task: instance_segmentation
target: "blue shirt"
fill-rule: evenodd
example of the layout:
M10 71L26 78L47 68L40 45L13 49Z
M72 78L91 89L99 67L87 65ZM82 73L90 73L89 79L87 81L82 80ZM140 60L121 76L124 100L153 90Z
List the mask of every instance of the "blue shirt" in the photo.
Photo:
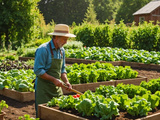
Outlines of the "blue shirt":
M62 51L63 57L63 61L62 66L61 73L67 73L65 69L65 53L64 48L61 48L56 50L54 44L53 45L53 40L52 40L48 42L43 44L38 47L35 53L34 71L34 72L36 75L36 76L44 75L42 74L46 73L51 66L52 61L52 57L50 49L49 42L51 42L51 47L53 51L54 57L56 59L61 59L61 55L60 50ZM36 78L35 86L36 86L37 80L37 76Z

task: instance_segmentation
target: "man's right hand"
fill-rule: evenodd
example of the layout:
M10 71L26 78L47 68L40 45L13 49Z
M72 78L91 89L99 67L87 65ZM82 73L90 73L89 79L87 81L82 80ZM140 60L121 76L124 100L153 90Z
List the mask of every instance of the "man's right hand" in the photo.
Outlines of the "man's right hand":
M63 87L63 82L61 80L57 79L53 82L56 86L61 87Z

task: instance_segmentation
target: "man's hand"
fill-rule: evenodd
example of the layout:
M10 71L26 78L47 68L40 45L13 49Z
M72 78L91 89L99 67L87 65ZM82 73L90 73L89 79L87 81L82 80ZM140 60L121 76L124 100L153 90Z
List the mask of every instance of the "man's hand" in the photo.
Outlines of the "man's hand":
M69 91L73 88L72 87L71 84L68 82L65 83L65 84L68 88L65 89Z
M57 79L56 80L55 79L53 83L57 86L60 87L63 87L63 84L61 80Z

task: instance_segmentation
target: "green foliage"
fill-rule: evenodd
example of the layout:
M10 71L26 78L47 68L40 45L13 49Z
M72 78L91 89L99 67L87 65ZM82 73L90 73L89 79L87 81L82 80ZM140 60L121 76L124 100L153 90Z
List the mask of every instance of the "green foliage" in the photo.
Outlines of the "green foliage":
M122 0L94 0L93 3L95 7L95 10L97 14L97 18L100 23L103 23L107 20L111 21L111 20L115 19L117 12L122 3Z
M66 65L67 75L69 80L71 84L87 83L94 82L107 81L120 79L135 78L137 77L138 73L138 72L131 69L130 66L124 66L126 67L118 66L114 67L112 64L108 63L104 63L96 62L97 63L87 64L79 64L81 65L76 64L76 63L71 66L73 67L67 66Z
M2 111L2 110L4 107L8 108L8 104L6 104L6 101L2 100L0 102L0 115Z
M9 55L5 57L5 59L14 60L15 60L15 56L13 55Z
M117 89L122 90L123 90L125 94L127 94L129 98L132 98L136 95L142 96L143 95L149 93L149 94L152 93L148 90L140 86L137 86L132 84L128 84L126 85L122 83L121 83L117 85Z
M76 33L76 40L81 41L84 45L85 46L93 46L94 44L94 26L90 24L85 24L87 23L84 24L81 26L74 28L73 32L74 32L75 35Z
M110 97L117 103L118 103L118 108L121 110L126 110L128 104L129 106L130 102L130 99L129 99L127 94L114 94Z
M99 101L96 102L95 111L95 116L100 117L100 120L105 120L112 119L113 116L115 116L119 115L119 110L117 106L118 106L118 104L112 100L111 102L110 100L108 104L104 103L103 103Z
M1 13L0 20L0 27L1 31L0 33L0 37L5 36L5 41L0 41L0 43L5 43L5 46L8 50L8 46L10 43L14 50L15 49L23 43L26 43L31 40L37 37L38 37L39 31L39 30L38 26L39 22L37 22L39 18L39 11L37 8L37 2L40 0L29 0L31 1L25 0L20 1L18 0L1 0L0 3L0 10L2 14Z
M140 86L146 89L151 91L153 95L156 91L159 91L160 89L160 78L156 79L153 79L148 82L144 81L141 82Z
M88 90L78 97L73 97L76 95L70 96L72 95L66 96L62 96L58 98L52 98L52 100L48 102L47 106L55 106L55 105L60 107L60 109L73 109L78 111L82 116L87 117L87 116L98 117L95 119L106 120L113 119L117 116L119 115L119 111L127 112L130 116L131 117L135 116L134 119L136 116L136 119L140 117L147 116L150 111L159 106L159 101L160 91L156 91L156 92L157 93L153 94L142 87L135 85L130 85L118 84L117 87L111 86L101 85L97 87L95 93L94 93L89 90ZM133 98L129 98L132 94ZM78 69L77 65L75 66Z
M110 28L108 24L102 25L96 26L98 25L88 24L84 23L82 26L78 26L73 29L74 34L76 34L76 40L81 41L83 42L84 46L90 47L93 46L110 46L112 41L111 40L111 35Z
M133 41L133 48L140 49L144 49L149 51L156 50L158 39L158 37L156 37L158 33L159 29L159 26L158 25L154 25L151 23L149 23L145 22L144 24L140 25L139 26L136 30L133 30L131 34L132 34L131 41Z
M76 108L78 111L78 112L82 113L82 116L86 116L84 115L89 116L91 116L94 110L94 107L91 105L93 104L91 100L86 98L87 99L83 99L80 103L80 104L77 105Z
M145 99L139 96L135 96L132 100L129 106L127 107L127 111L130 115L135 116L144 116L148 115L148 112L152 110L151 107L151 103L149 102Z
M158 106L159 106L159 96L158 96L154 94L153 95L149 94L144 94L142 97L146 99L147 101L151 103L151 108L153 109Z
M125 26L125 24L123 22L122 20L118 26L116 23L113 29L112 38L112 45L113 47L124 48L130 48L129 43L127 37L129 28Z
M29 70L20 69L22 70L15 69L13 69L11 70L2 72L1 70L0 75L0 87L1 89L5 88L12 89L22 92L30 92L28 91L32 92L34 91L34 87L33 89L34 84L31 82L35 79L35 75L33 71L34 70L29 69Z
M100 85L100 86L96 88L95 93L97 95L102 95L107 98L113 98L110 96L115 95L122 94L123 92L123 90L120 90L113 86Z
M115 18L116 23L118 23L122 20L124 20L124 23L132 23L134 19L133 13L137 11L138 10L151 1L152 0L123 0L123 2L117 12L116 19Z
M25 49L24 53L20 56L27 57L35 57L35 54L36 48L28 48L26 49Z
M67 45L66 43L63 47L65 48L63 49L70 49L68 48L73 49L78 49L76 48L81 49L83 47L83 43L80 41L67 41Z
M132 27L127 27L122 20L118 26L117 24L113 25L114 24L102 24L98 25L90 24L85 23L79 26L77 26L74 28L73 29L74 34L77 36L76 39L76 40L81 41L84 45L85 46L90 47L94 46L101 47L111 47L126 48L131 49L129 48L136 49L142 49L152 51L159 51L160 49L159 45L160 43L160 30L159 25L154 25L151 23L144 22L146 23L140 25L135 27L133 23Z
M87 9L87 12L85 13L85 17L83 22L94 24L97 24L99 22L96 20L96 16L97 16L94 9L93 0L89 0L89 5Z
M71 58L88 59L92 60L107 61L119 61L121 60L131 62L139 62L147 64L153 63L154 64L160 64L160 57L159 59L160 52L151 51L151 52L145 50L127 49L120 48L102 47L85 47L82 49L68 49L65 51L66 55L67 58Z
M111 46L112 43L111 38L111 33L112 35L110 27L106 22L106 24L97 26L94 31L94 44L92 45L102 47L107 47ZM88 46L87 44L86 46Z
M23 116L18 117L19 120L41 120L38 118L34 118L29 116L31 115L26 114Z
M40 5L38 6L40 10L43 14L46 22L47 24L51 22L50 21L54 20L56 24L61 23L65 23L71 25L73 21L78 24L81 23L84 18L85 13L89 4L88 0L66 0L68 1L64 0L50 0L52 1L41 0L38 4Z

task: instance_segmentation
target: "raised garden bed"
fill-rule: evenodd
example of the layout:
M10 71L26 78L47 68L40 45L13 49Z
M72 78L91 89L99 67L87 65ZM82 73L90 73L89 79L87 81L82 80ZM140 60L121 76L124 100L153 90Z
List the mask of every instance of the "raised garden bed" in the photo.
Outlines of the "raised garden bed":
M111 85L115 86L115 81L106 81L104 82L91 83L83 84L76 84L72 85L72 88L77 90L81 92L84 92L88 90L95 91L96 87L99 87L101 85L108 85L106 86ZM69 94L73 92L71 91L69 91L63 88L62 87L63 93L64 94Z
M138 76L137 78L133 79L119 80L111 81L99 82L95 83L81 84L72 85L73 88L81 92L84 92L88 90L95 91L96 87L99 87L101 85L111 85L115 86L119 83L123 83L122 82L125 84L132 84L139 85L141 81L147 81L147 78L142 76ZM4 88L3 90L0 90L0 95L1 95L11 98L20 102L25 102L35 100L35 93L33 92L19 92L15 90L7 89ZM72 92L70 91L68 91L64 89L62 89L64 94L72 94Z
M38 106L38 117L42 120L53 120L53 118L57 120L100 120L95 117L89 118L85 118L71 113L73 112L70 110L62 111L58 109L60 108L56 107L47 107L46 104L42 104ZM159 111L158 113L154 113L145 117L137 118L136 119L128 117L129 118L122 118L121 116L120 120L134 120L132 119L137 120L159 120L160 116L160 115Z
M96 87L99 87L101 85L111 85L115 86L120 83L129 84L139 85L142 81L147 81L147 78L142 76L139 76L138 74L137 78L131 79L118 80L108 81L94 83L80 84L76 84L72 85L73 88L81 92L84 92L88 90L95 91ZM69 91L68 91L64 89L62 89L64 94L68 94L73 92Z
M26 102L30 101L35 100L35 93L33 92L19 92L15 90L7 89L4 88L3 90L0 90L0 95L2 95L13 99L20 102Z
M138 77L134 79L118 80L110 81L100 82L94 83L82 84L78 84L72 85L73 88L81 92L84 92L88 90L95 91L96 87L99 87L101 85L111 85L115 86L119 83L130 84L138 85L142 82L140 81L147 81L147 78L142 76L138 76ZM19 92L15 90L7 89L2 89L4 90L0 90L0 95L1 95L11 98L20 102L25 102L35 100L35 93L33 92ZM72 94L72 92L70 91L68 91L64 89L62 89L64 94Z
M160 70L160 65L156 64L147 64L135 62L120 61L112 61L114 62L110 61L107 61L108 62L106 63L110 63L115 66L131 66L131 68L144 69L156 70ZM68 64L79 63L77 64L84 63L84 64L93 63L97 61L98 60L87 60L83 59L69 58L64 59L66 60L66 64ZM32 59L34 60L34 57L19 57L19 60L26 61ZM107 62L105 61L99 61L99 62L103 63Z
M141 85L139 84L143 81L147 81L146 82L148 81L147 77L141 76L138 75L137 78L131 79L117 80L115 82L115 87L120 83L128 84Z

